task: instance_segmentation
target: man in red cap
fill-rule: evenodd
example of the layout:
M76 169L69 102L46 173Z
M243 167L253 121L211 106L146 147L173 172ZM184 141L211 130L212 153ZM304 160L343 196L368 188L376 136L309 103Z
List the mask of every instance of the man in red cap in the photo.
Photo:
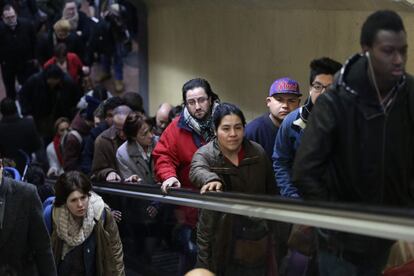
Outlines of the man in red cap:
M301 95L298 82L289 78L281 78L274 81L270 88L269 95L266 99L266 104L270 111L253 120L246 125L245 132L245 136L250 140L252 140L260 144L265 150L270 160L272 160L272 155L276 136L281 123L286 116L292 111L299 107L300 99Z

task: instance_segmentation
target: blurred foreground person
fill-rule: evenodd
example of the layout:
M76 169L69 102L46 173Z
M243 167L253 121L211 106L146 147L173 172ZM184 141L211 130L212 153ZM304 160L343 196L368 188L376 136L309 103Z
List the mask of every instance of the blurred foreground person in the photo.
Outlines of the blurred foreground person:
M277 191L271 164L263 148L257 143L244 139L245 118L240 109L233 104L223 103L217 107L213 115L213 120L215 127L216 138L198 150L195 154L191 164L190 179L195 186L201 188L201 194L210 191L229 191L250 194L259 194L276 195ZM275 252L271 245L271 231L270 226L265 220L207 210L201 210L197 232L197 243L198 247L197 266L208 269L219 275L267 275L268 271L275 271L277 266L272 266L275 262L270 261L269 252Z
M213 276L216 274L214 274L208 270L207 269L197 268L195 269L194 269L185 274L184 276Z
M414 78L405 72L405 66L407 59L407 36L401 17L395 12L386 10L373 13L367 18L362 27L360 41L362 52L353 56L347 61L331 87L319 97L314 107L297 153L293 169L293 183L297 188L300 196L307 200L313 200L400 207L414 207L413 181L414 182ZM387 240L334 231L318 230L318 263L321 275L380 275L385 265L392 242Z
M53 251L58 272L58 275L125 275L123 259L123 255L122 244L119 235L117 226L111 211L99 195L92 192L92 186L89 180L82 172L72 171L62 174L58 179L55 186L56 196L52 213L52 227L51 238Z
M3 177L3 166L0 158L0 272L9 271L14 272L10 275L16 275L20 276L33 275L52 276L56 275L56 270L53 258L50 241L42 215L42 206L35 186L30 184L15 181L11 178Z

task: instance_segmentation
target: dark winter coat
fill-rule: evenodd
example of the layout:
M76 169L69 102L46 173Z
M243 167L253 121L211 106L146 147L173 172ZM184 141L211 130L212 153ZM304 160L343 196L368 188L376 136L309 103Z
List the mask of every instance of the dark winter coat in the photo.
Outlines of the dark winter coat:
M78 86L72 81L70 77L65 74L60 84L53 89L50 89L47 84L44 72L40 72L30 77L23 86L19 93L21 107L23 115L29 115L33 116L35 122L40 135L53 137L54 122L57 118L62 117L74 118L75 112L75 107L81 96L81 92Z
M40 138L35 125L32 119L26 118L21 118L16 115L4 117L0 120L0 152L1 156L6 157L11 157L16 156L19 149L23 150L25 153L30 154L40 149L41 143Z
M10 66L27 65L28 61L35 59L36 39L36 33L32 23L24 19L18 18L17 21L17 25L14 30L9 27L2 22L0 22L0 61L3 65Z
M8 178L3 178L0 188L0 200L4 209L0 213L0 269L5 266L16 270L18 276L34 275L51 276L56 276L56 270L53 257L48 233L43 219L42 210L42 205L38 196L35 186L21 182L17 182Z
M104 131L109 128L108 124L104 121L100 123L96 127L92 128L88 136L85 137L84 141L84 145L82 151L80 165L80 170L86 174L90 174L92 165L94 150L94 145L95 141L100 134Z
M218 181L223 183L224 187L224 191L229 191L250 194L257 194L274 195L278 194L271 163L262 147L258 144L252 141L245 139L242 146L245 153L244 157L237 167L224 157L219 148L217 140L213 140L206 145L202 147L195 153L191 164L190 179L194 185L200 188L204 185L212 181ZM215 272L225 271L226 264L229 263L232 256L232 247L233 245L231 241L235 239L234 234L235 221L239 221L242 217L208 210L202 210L200 214L197 231L197 243L199 252L197 258L198 265L209 269Z
M329 90L318 98L311 115L295 160L293 172L293 180L301 195L306 199L361 203L378 205L414 207L414 79L409 74L396 87L396 95L389 107L384 111L378 100L377 95L367 76L367 61L365 57L357 55L348 61L341 74Z
M86 138L89 133L91 129L91 122L90 124L79 111L72 121L70 126L71 130L66 136L63 147L63 167L65 171L75 170L79 170L80 166L80 160L85 138ZM75 137L77 136L72 132L75 131L79 134L79 137Z
M293 170L293 181L303 199L400 207L414 207L414 78L407 73L394 88L395 95L386 109L381 106L376 92L370 83L367 72L367 59L358 53L348 61L331 87L317 101L311 114L295 159ZM376 258L376 256L386 255L391 244L387 240L333 231L325 231L331 234L319 237L319 248L327 248L339 254L347 254L356 260L361 256L365 258Z

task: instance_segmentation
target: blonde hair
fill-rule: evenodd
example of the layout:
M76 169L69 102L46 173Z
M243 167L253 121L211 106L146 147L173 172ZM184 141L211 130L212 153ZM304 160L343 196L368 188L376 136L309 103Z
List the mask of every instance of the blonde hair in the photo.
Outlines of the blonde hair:
M70 22L68 20L64 19L60 19L54 24L53 28L55 32L70 32L71 28Z

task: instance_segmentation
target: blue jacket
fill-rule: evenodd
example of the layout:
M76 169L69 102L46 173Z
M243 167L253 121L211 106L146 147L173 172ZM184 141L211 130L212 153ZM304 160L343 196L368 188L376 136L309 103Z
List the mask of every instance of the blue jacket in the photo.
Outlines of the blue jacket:
M273 163L273 167L277 184L280 190L281 195L286 197L299 198L298 190L292 183L291 179L292 175L292 170L295 154L300 144L304 129L304 125L298 124L298 119L300 118L301 106L287 115L283 121L276 136L274 149L272 157Z

